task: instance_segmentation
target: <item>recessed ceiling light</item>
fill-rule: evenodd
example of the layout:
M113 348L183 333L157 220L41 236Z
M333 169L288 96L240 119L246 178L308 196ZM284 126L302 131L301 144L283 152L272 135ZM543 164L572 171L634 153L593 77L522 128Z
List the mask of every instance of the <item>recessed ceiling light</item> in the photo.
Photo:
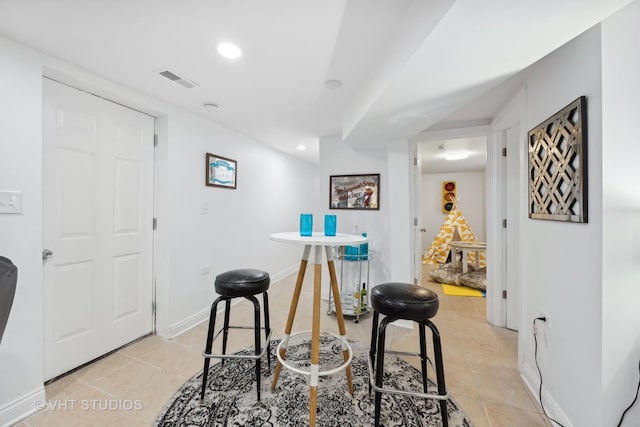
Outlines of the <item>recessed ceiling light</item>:
M300 144L295 148L299 151L304 151L306 150L306 146L305 146L301 144Z
M227 42L218 44L217 49L218 53L224 57L231 59L235 59L239 58L242 54L241 49L237 45Z
M338 80L328 80L324 82L325 87L331 90L337 89L338 88L342 86L342 82Z
M445 155L445 159L448 160L460 160L465 159L469 156L469 152L450 152Z

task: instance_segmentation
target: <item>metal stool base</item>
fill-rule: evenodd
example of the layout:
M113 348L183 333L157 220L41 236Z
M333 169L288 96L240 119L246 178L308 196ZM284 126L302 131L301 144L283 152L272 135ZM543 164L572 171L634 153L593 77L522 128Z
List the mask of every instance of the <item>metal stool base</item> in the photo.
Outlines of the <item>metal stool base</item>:
M369 392L374 389L375 395L375 427L380 426L380 411L382 394L393 394L421 398L438 400L440 404L440 410L442 418L442 426L448 427L447 402L449 397L445 385L440 336L438 329L430 320L414 321L419 324L420 340L420 353L415 353L400 351L385 350L386 327L399 318L386 317L378 324L380 313L374 310L372 328L372 338L368 361L369 381ZM384 357L386 353L416 356L421 357L423 392L419 392L404 390L391 389L383 387L384 367ZM438 393L427 393L427 387L428 382L427 375L427 360L431 365L431 361L427 356L425 327L429 327L432 333L435 357L435 370L437 378Z
M241 297L219 296L212 305L209 321L209 326L206 346L203 352L204 362L203 375L201 391L201 400L204 400L207 379L209 373L210 359L214 358L221 359L223 364L226 359L236 359L255 360L256 378L257 400L260 401L261 372L261 359L266 353L268 358L268 367L270 372L271 366L271 332L269 319L268 296L266 291L262 293L264 306L264 318L265 326L261 328L260 311L260 304L254 295L242 296L254 304L254 327L242 326L233 326L229 325L230 308L232 299ZM229 329L250 329L254 330L254 348L255 354L251 355L226 354L226 347ZM215 322L217 311L217 304L223 301L225 302L224 326L215 334ZM222 354L217 354L211 353L213 343L218 337L223 332ZM260 331L264 331L266 336L263 344L260 338Z

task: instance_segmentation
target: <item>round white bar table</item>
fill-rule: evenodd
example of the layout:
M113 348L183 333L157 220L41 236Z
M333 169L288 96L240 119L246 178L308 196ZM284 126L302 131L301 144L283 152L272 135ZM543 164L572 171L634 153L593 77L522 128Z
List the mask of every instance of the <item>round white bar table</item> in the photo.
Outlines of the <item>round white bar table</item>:
M325 249L326 256L339 330L345 364L342 365L346 372L349 391L353 395L353 388L349 363L351 359L351 351L347 341L338 283L333 259L332 248L336 246L355 245L367 242L367 238L362 236L338 233L334 236L327 236L319 232L313 232L311 236L300 236L300 232L284 232L270 235L271 240L278 242L303 245L304 247L285 330L284 337L278 347L278 359L272 383L272 390L275 390L282 366L291 368L283 362L285 358L287 346L296 312L306 269L312 247L315 247L314 258L314 277L313 310L311 338L310 392L309 407L309 426L315 426L316 422L318 376L324 373L319 372L319 360L321 293L322 249Z

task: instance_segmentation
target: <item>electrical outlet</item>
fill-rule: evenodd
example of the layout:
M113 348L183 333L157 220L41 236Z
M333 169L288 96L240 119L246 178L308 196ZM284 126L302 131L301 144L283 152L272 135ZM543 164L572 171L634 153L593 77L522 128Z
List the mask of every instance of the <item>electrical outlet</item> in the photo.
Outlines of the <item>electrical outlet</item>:
M544 323L547 329L550 327L551 323L551 318L547 311L541 308L539 308L538 318L539 317L544 317L545 319L545 321L538 321L539 326L540 325Z
M200 275L205 275L209 274L210 270L210 266L208 265L204 265L200 266Z
M549 314L545 309L539 308L538 315L537 317L540 317L546 319L543 321L539 320L535 322L537 330L535 332L538 336L542 348L548 348L550 339L551 329L550 330L551 322L551 318Z

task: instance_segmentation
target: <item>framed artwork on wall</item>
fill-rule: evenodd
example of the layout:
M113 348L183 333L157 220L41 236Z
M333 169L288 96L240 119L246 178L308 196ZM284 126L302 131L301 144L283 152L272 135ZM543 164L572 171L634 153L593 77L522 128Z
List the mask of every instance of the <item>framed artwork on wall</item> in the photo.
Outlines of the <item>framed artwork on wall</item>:
M227 188L232 189L236 189L237 171L237 161L217 155L209 153L206 153L206 186Z
M380 174L368 174L364 175L330 175L329 196L330 200L329 209L335 209L372 210L379 210L379 200L380 178Z
M584 223L588 222L587 153L587 112L586 97L582 96L528 132L529 186L529 218Z

